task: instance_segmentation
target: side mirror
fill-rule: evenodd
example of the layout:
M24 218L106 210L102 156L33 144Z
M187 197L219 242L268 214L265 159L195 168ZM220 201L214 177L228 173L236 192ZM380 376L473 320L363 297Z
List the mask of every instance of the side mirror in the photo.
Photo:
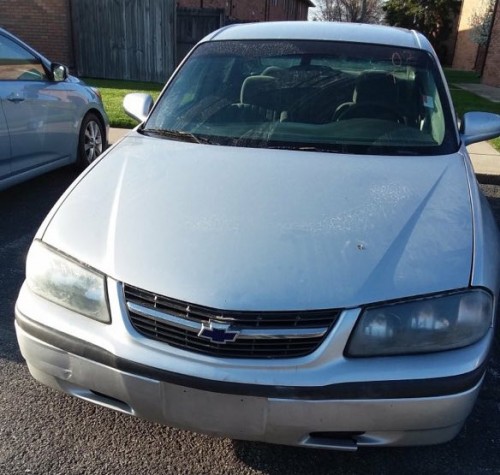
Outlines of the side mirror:
M460 130L462 139L465 145L469 145L475 143L491 139L500 136L500 115L492 113L480 112L469 112L464 114Z
M61 64L57 63L52 63L51 67L51 71L52 75L54 81L59 82L66 80L69 74L68 69L67 67Z
M151 110L153 105L153 101L152 97L148 94L144 93L130 93L125 96L123 102L123 106L126 113L131 117L141 123L145 121L148 115Z

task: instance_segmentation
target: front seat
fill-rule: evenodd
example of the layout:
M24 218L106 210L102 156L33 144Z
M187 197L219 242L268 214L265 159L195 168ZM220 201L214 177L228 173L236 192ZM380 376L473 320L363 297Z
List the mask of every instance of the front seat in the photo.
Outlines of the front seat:
M379 71L363 72L357 79L353 94L353 101L339 105L333 115L332 121L359 118L372 118L404 122L404 119L397 109L399 92L396 78L390 73Z
M244 109L251 117L255 117L255 120L266 120L270 121L279 119L279 112L277 109L277 78L265 75L248 76L243 82L240 93L240 102L239 107Z

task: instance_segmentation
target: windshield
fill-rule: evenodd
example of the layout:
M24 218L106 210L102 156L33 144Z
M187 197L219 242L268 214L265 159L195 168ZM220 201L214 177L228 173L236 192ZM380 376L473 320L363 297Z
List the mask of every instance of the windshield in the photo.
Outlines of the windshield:
M248 41L215 41L199 45L171 82L144 127L142 132L166 138L224 145L371 154L410 155L427 155L453 153L458 145L452 124L452 116L437 67L429 53L417 50L387 46L325 41Z

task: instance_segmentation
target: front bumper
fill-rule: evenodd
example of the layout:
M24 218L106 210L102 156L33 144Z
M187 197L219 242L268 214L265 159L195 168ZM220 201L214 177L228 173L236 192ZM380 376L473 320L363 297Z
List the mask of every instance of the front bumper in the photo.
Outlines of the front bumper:
M21 351L33 376L42 383L83 399L129 414L171 426L219 436L301 446L354 450L359 446L390 445L426 445L448 441L459 432L476 399L484 372L484 363L469 373L453 377L422 380L387 381L329 385L320 387L268 385L219 381L201 377L189 376L138 363L118 356L102 348L48 327L27 318L16 308L16 330Z

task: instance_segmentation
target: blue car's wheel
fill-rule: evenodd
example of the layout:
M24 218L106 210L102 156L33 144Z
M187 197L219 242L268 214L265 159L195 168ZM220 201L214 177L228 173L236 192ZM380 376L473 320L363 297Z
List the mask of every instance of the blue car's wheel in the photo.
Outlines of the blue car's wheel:
M81 168L85 168L91 163L103 152L105 144L104 131L102 124L98 117L94 113L89 113L84 117L80 131L79 137L78 154L78 164Z

